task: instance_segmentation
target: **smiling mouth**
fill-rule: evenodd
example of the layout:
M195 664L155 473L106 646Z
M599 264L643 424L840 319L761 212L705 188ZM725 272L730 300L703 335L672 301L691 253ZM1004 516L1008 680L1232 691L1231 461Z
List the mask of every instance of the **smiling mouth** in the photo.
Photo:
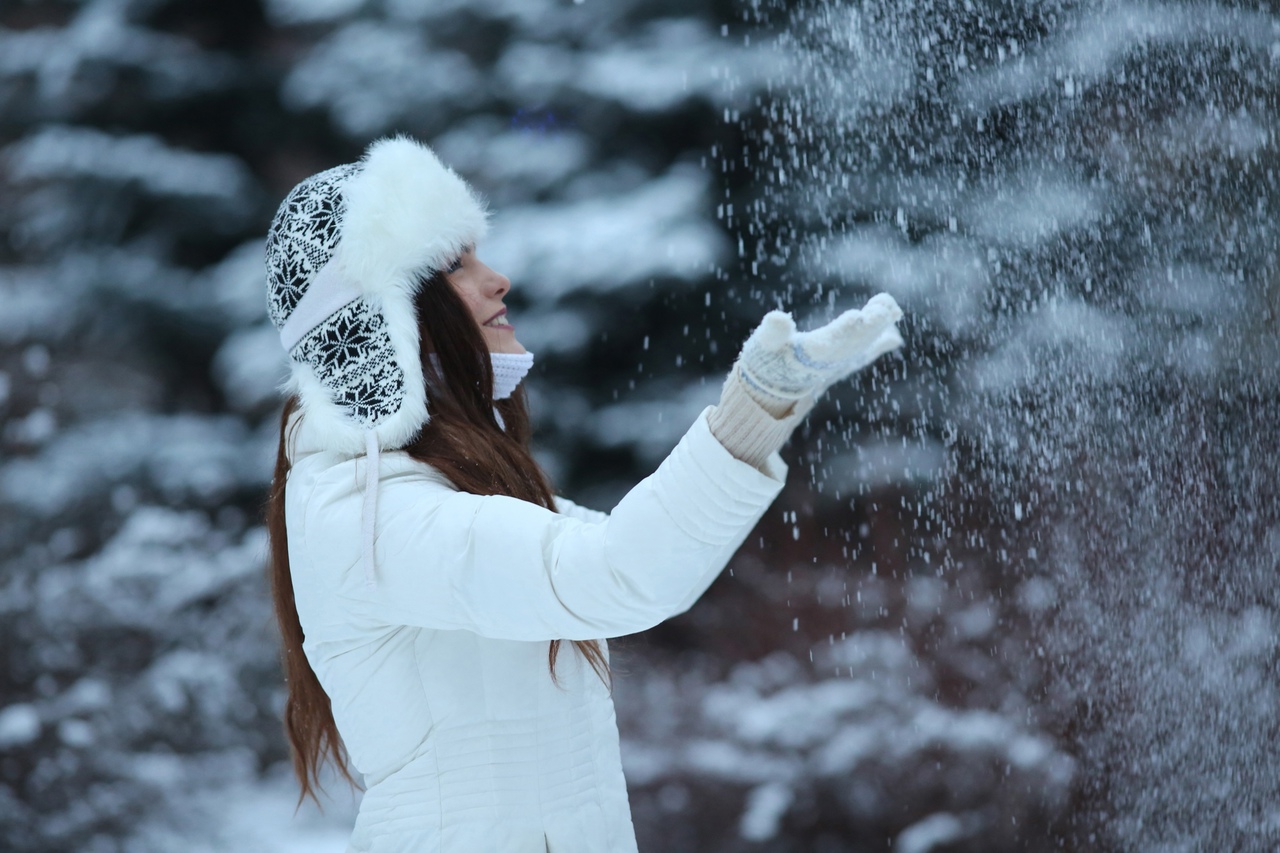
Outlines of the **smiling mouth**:
M507 312L504 310L481 325L488 328L509 329L514 327L507 321Z

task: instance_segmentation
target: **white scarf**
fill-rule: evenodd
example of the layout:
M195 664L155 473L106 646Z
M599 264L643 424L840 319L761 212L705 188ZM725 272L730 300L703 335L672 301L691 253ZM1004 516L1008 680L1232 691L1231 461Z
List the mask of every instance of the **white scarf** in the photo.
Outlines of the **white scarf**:
M510 397L523 379L528 373L533 365L534 357L532 353L525 352L517 354L505 353L491 353L491 358L494 378L493 397L495 401Z
M495 401L510 397L533 365L534 357L532 353L527 352L518 354L502 353L490 353L494 378L493 397ZM435 352L427 354L436 370L440 370L439 356Z

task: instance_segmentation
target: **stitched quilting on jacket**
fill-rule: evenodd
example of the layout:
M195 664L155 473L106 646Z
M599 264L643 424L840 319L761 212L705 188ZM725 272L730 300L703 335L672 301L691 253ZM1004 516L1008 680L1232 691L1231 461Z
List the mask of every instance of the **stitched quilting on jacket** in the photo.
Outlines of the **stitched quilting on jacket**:
M547 641L604 639L642 631L685 610L704 592L781 489L786 468L775 454L763 472L732 457L712 436L703 413L655 473L640 483L607 516L558 500L558 513L516 499L458 492L439 472L401 452L384 453L380 461L374 584L367 583L362 564L361 521L365 459L319 448L301 422L291 443L286 505L289 555L305 653L332 702L335 721L366 788L349 849L353 853L632 853L636 846L622 770L613 704L606 686L572 645L561 648L553 684L547 665Z

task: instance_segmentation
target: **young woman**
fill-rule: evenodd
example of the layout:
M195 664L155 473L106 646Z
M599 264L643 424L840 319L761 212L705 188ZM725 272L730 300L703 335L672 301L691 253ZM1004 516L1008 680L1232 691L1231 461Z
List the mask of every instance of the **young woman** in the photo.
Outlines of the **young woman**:
M800 334L787 314L772 311L747 342L717 405L702 413L666 460L606 515L556 497L528 449L529 423L519 382L532 365L502 304L511 283L476 256L487 216L469 187L417 142L400 138L374 143L360 162L322 172L297 185L280 207L267 240L269 307L293 367L268 515L274 592L288 688L285 718L303 796L314 794L322 761L359 772L366 788L349 850L364 853L475 853L606 853L637 850L619 756L605 638L642 631L690 607L714 579L783 486L786 469L776 452L825 387L900 344L897 306L884 294L817 331Z

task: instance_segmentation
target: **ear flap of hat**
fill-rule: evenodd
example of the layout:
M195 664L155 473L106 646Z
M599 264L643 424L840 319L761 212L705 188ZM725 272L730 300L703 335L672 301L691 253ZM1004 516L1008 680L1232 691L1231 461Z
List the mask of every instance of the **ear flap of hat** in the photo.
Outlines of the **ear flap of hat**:
M336 275L361 297L347 304L302 338L290 353L293 363L291 387L299 396L311 433L323 446L352 453L363 452L366 430L374 430L383 449L397 449L409 441L428 420L426 389L421 367L414 297L421 280L444 267L487 232L486 211L476 194L427 147L403 136L372 143L356 171L342 184L343 209L339 242L330 261Z

